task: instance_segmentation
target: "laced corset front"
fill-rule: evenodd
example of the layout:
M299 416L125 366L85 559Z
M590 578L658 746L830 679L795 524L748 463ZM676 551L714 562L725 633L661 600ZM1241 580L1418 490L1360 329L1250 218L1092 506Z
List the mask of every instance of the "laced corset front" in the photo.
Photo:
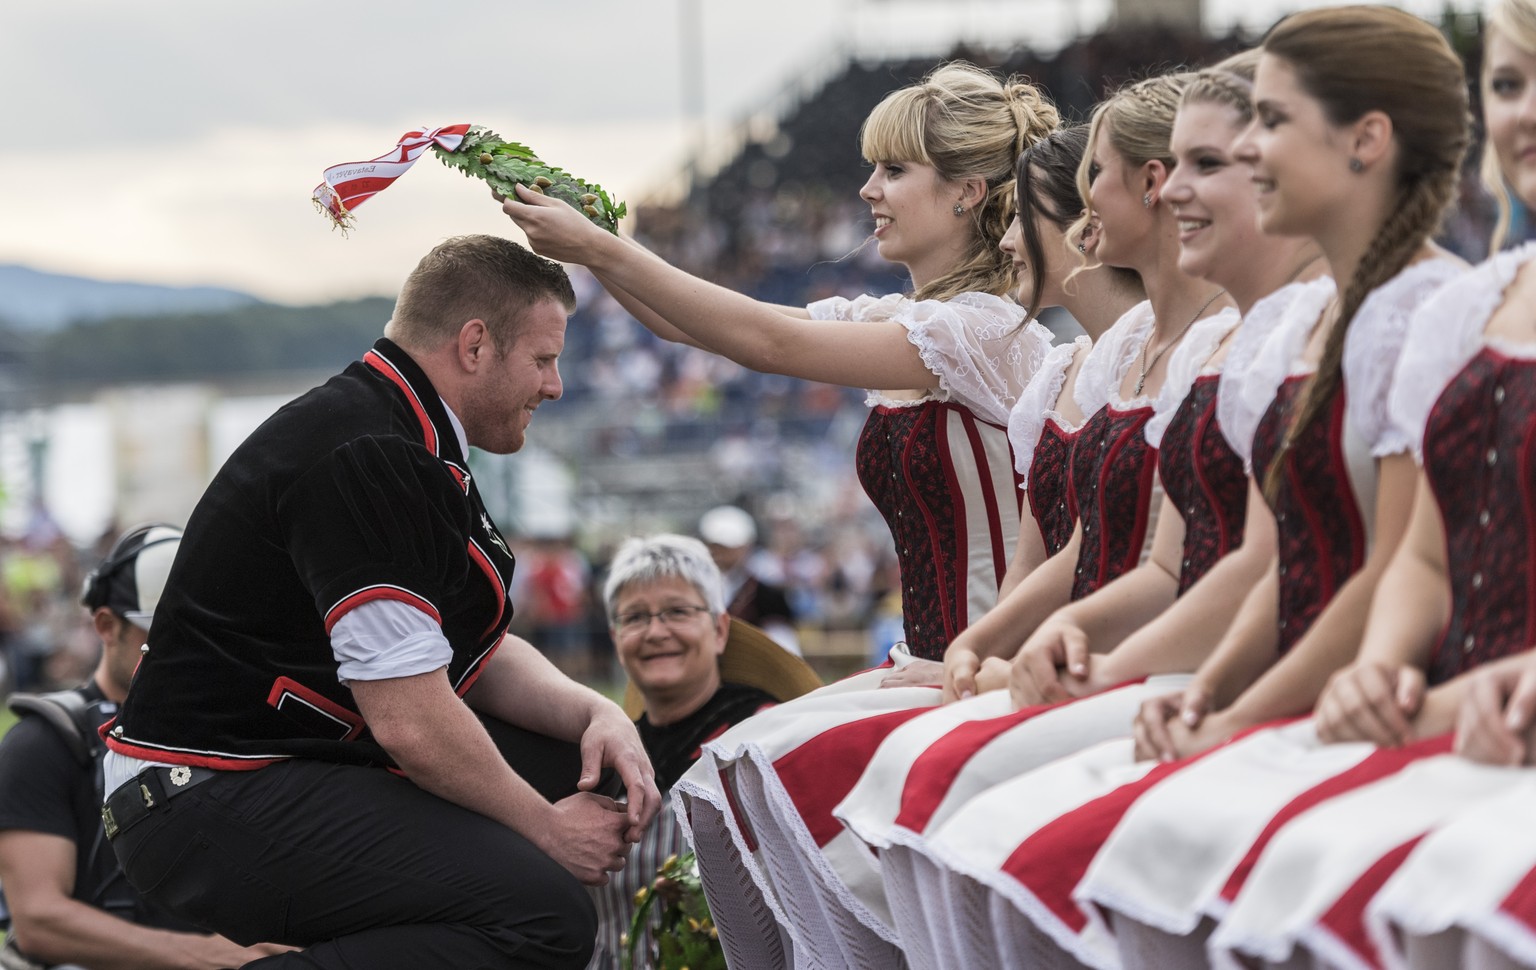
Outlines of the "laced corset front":
M1180 595L1202 577L1218 560L1242 542L1248 490L1244 467L1219 428L1216 406L1220 374L1199 376L1167 425L1158 454L1158 472L1166 494L1184 519L1184 540L1178 591Z
M1156 464L1156 450L1148 446L1142 429L1154 412L1150 406L1120 410L1110 405L1097 410L1078 432L1071 454L1071 490L1076 514L1082 524L1082 541L1071 594L1074 601L1090 594L1138 564L1144 543Z
M1536 459L1536 359L1507 356L1486 346L1457 374L1435 403L1425 428L1423 466L1445 525L1447 560L1452 596L1451 616L1426 672L1432 686L1479 665L1531 647L1536 641L1536 492L1532 487Z
M1358 501L1351 485L1344 450L1345 389L1340 389L1327 409L1310 423L1288 452L1272 509L1276 519L1279 562L1279 650L1283 654L1301 638L1349 577L1362 567L1367 553L1367 536ZM1257 427L1253 447L1254 476L1262 483L1275 456L1307 376L1287 376Z
M941 659L948 642L993 603L1016 541L1023 496L1004 428L981 420L959 404L928 399L911 406L872 407L857 446L856 465L861 484L888 524L894 540L900 573L905 634L911 654L922 659Z
M1070 488L1072 449L1078 432L1065 430L1051 417L1043 425L1030 465L1029 484L1030 507L1039 529L1047 556L1053 556L1069 542L1076 519L1076 511Z

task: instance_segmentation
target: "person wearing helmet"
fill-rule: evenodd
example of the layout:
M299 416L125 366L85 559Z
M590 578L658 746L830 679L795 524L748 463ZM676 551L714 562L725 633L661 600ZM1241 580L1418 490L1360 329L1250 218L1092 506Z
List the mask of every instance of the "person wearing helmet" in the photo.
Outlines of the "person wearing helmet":
M102 800L101 743L96 730L117 712L146 643L148 628L181 536L180 529L159 524L137 527L121 535L105 559L87 576L81 598L102 647L92 678L76 688L45 695L13 694L9 704L22 719L0 742L0 882L12 920L0 958L4 970L67 966L106 970L119 967L160 968L219 968L237 966L276 951L270 947L242 947L222 937L206 935L142 898L124 877L102 831L99 806Z

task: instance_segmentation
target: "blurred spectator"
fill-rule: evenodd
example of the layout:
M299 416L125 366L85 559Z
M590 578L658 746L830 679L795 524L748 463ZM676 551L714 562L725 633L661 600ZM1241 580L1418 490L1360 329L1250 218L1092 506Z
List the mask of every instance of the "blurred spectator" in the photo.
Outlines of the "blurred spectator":
M96 644L88 635L70 595L79 589L81 574L77 553L42 509L36 512L23 539L0 547L0 584L4 584L0 601L0 637L13 690L33 690L72 685L86 677L95 661Z
M13 922L0 955L0 967L13 968L132 966L152 970L176 968L218 968L245 964L273 951L248 950L222 938L204 934L141 897L122 874L102 828L101 746L97 730L114 715L127 690L181 534L170 526L145 526L127 532L86 580L80 602L88 612L100 658L93 675L81 686L46 696L28 695L12 698L12 706L27 714L0 744L0 875Z
M591 680L597 671L590 655L587 619L590 570L587 561L573 545L570 536L535 537L519 555L518 572L523 575L518 608L527 624L529 641L567 674L581 680Z
M795 627L796 617L785 594L782 575L776 568L772 558L761 554L757 546L757 529L752 517L743 509L733 506L719 506L706 512L699 522L698 530L723 578L727 610L730 615L759 627L781 646L798 656L801 651Z

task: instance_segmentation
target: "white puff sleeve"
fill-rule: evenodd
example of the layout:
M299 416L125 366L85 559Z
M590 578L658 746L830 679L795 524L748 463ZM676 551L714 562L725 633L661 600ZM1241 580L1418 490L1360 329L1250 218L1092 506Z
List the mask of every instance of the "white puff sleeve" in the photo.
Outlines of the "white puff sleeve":
M1389 392L1389 413L1394 429L1394 442L1409 441L1416 461L1422 463L1423 433L1431 410L1446 386L1483 346L1485 326L1503 301L1504 293L1524 264L1536 256L1536 243L1528 243L1516 249L1500 253L1440 289L1412 316Z
M1326 277L1288 285L1255 304L1237 334L1225 359L1218 393L1217 418L1227 442L1244 463L1245 472L1252 476L1252 444L1259 424L1282 383L1299 362L1311 332L1336 291L1332 279Z
M1197 321L1169 356L1163 384L1153 401L1154 413L1144 427L1144 437L1151 447L1158 448L1165 431L1198 376L1205 370L1207 363L1223 341L1242 321L1236 308L1227 308L1211 316Z
M1119 386L1140 352L1154 325L1155 321L1150 302L1143 301L1130 309L1097 340L1078 373L1074 385L1074 399L1084 417L1090 417L1112 401L1119 402Z
M1027 479L1034 453L1046 420L1054 414L1068 370L1078 354L1087 352L1092 345L1090 338L1085 335L1076 338L1072 343L1055 346L1049 352L1012 409L1008 423L1008 438L1013 451L1016 471L1021 477L1021 488L1027 488Z
M902 304L911 301L899 293L879 297L862 295L852 300L838 296L825 299L811 303L807 308L813 320L866 321L889 320Z
M971 291L946 301L931 300L915 301L899 296L874 297L862 296L852 301L836 298L816 302L808 308L813 318L858 321L885 320L900 323L928 369L937 377L939 386L935 399L960 403L984 420L1006 427L1013 405L1053 344L1051 332L1036 322L1024 322L1024 310L1009 299Z
M1461 263L1447 259L1430 259L1411 265L1371 293L1360 306L1345 338L1343 362L1343 380L1346 391L1346 419L1367 444L1374 458L1411 450L1416 442L1414 434L1392 419L1389 412L1390 391L1413 314L1443 286L1467 272Z

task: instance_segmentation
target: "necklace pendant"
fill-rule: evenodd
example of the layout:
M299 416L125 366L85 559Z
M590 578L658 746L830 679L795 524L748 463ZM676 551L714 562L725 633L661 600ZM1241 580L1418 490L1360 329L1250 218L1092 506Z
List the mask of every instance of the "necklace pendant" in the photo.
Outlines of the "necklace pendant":
M1146 380L1146 375L1142 374L1138 380L1133 393L1133 398L1141 396Z

